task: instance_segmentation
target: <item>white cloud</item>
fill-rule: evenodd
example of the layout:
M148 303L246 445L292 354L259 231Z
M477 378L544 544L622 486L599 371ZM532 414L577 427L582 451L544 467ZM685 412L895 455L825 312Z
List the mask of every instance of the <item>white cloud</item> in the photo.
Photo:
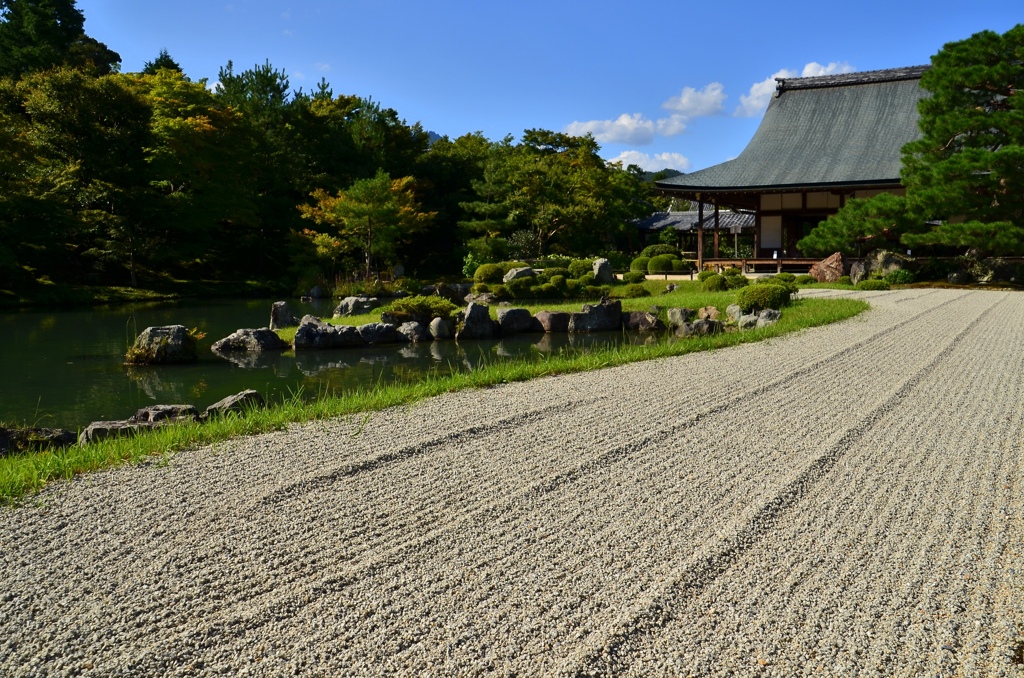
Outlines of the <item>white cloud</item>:
M659 171L667 168L685 172L692 166L689 159L678 153L667 153L648 154L633 150L628 150L608 162L620 162L624 168L630 165L636 165L647 171Z
M854 68L845 62L830 62L826 67L816 62L806 64L802 72L802 77L810 77L840 73L848 73L853 72Z
M681 118L688 119L701 116L709 116L722 112L727 96L724 92L724 86L720 83L714 81L700 90L690 87L684 87L680 95L669 99L661 107L672 111Z
M621 143L637 145L643 145L652 143L656 124L639 113L634 114L622 114L615 120L596 120L584 122L575 121L566 127L566 133L575 136L582 136L589 133L600 143Z
M764 80L752 85L747 95L740 95L740 105L735 109L734 114L739 117L752 117L761 114L767 107L776 88L776 78L810 77L838 73L845 73L852 72L853 68L846 62L830 62L826 67L816 62L810 62L804 66L802 72L786 69L778 71Z
M680 114L674 114L667 118L659 119L656 124L656 128L658 133L663 136L675 136L685 131L689 118Z
M319 72L324 73L330 72L331 68L330 64L326 63L315 63L314 66Z

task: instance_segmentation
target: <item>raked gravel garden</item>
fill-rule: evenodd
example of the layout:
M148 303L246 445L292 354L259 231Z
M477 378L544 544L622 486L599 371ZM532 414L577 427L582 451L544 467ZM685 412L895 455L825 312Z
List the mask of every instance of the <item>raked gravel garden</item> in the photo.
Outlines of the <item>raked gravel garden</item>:
M918 288L893 291L808 290L800 295L846 295L869 300L872 309L850 320L759 342L593 371L453 393L370 414L312 422L52 483L17 506L0 508L0 674L13 676L348 675L1012 676L1024 673L1024 299L1018 292Z

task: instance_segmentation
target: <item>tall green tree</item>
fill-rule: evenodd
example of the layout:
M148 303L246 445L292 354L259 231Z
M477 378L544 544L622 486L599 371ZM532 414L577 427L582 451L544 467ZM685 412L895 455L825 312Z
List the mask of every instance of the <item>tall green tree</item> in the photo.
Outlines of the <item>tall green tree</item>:
M342 249L358 252L362 254L364 275L368 280L379 264L395 264L402 245L413 232L427 227L434 217L433 213L423 212L415 195L412 176L393 180L385 171L379 170L373 178L356 181L349 187L333 196L322 190L314 192L314 205L300 205L299 209L303 217L319 225L330 227L340 235Z
M141 72L146 75L156 75L161 69L165 69L183 73L183 69L170 55L166 48L162 48L154 60L144 62L143 68Z
M990 254L1024 254L1024 23L1001 35L986 30L961 41L948 43L932 59L932 66L922 77L920 85L931 94L919 103L921 139L903 148L903 178L910 209L923 221L937 220L943 223L923 233L908 233L902 241L909 245L943 245L977 249Z
M0 0L0 75L17 79L28 73L45 70L57 66L67 66L84 69L95 75L105 75L116 71L120 62L120 56L105 45L86 35L84 31L84 15L76 7L75 0Z

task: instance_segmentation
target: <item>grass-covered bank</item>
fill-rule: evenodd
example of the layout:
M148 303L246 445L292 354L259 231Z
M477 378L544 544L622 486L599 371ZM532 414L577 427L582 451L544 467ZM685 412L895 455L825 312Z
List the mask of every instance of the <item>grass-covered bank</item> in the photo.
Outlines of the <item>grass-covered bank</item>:
M786 309L777 325L752 331L727 333L710 337L664 340L646 345L625 345L582 352L571 351L543 357L535 361L513 361L493 364L476 371L434 376L414 383L384 385L347 393L307 399L300 395L262 410L201 424L172 425L132 437L109 440L85 446L72 446L63 450L0 458L0 501L10 502L42 488L47 482L150 457L160 462L167 461L178 451L235 437L281 429L290 423L373 411L467 388L479 388L540 377L598 369L644 360L668 357L757 341L849 318L867 309L866 302L848 299L809 299L797 301Z

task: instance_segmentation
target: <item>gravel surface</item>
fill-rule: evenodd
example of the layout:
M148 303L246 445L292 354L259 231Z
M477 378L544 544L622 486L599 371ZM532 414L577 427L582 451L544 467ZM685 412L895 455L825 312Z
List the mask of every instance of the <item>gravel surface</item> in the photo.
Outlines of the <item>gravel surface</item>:
M1024 293L949 290L850 293L824 290L808 293L869 298L873 310L847 322L725 350L449 395L364 417L312 423L53 485L18 508L0 509L0 674L18 676L87 675L595 675L799 676L804 675L1010 676L1024 674L1024 514Z

